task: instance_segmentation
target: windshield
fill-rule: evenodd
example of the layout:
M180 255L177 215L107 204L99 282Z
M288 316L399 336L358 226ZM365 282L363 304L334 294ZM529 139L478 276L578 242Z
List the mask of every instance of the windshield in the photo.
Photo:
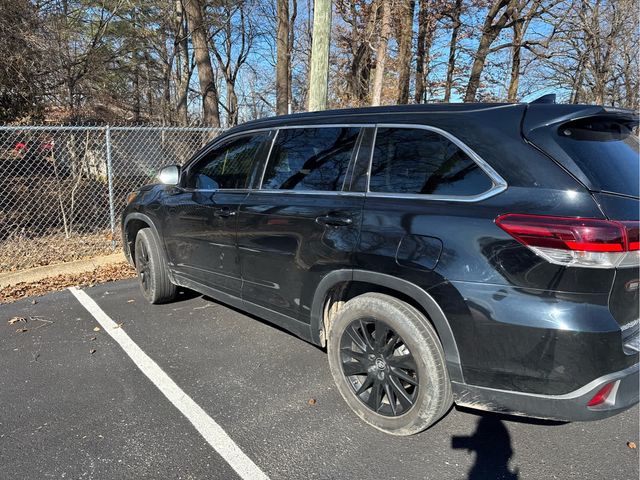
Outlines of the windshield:
M557 131L557 142L561 147L573 160L589 179L597 190L604 192L609 192L638 197L639 193L640 174L639 145L637 134L637 123L627 123L619 120L603 117L592 117L569 122L559 127Z

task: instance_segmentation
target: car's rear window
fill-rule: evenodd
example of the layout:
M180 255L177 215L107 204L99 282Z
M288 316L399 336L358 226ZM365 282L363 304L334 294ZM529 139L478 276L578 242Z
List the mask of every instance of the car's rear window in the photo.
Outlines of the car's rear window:
M637 127L632 124L600 117L593 117L569 122L559 127L557 133L557 142L583 172L597 190L602 191L634 196L639 197L640 167Z

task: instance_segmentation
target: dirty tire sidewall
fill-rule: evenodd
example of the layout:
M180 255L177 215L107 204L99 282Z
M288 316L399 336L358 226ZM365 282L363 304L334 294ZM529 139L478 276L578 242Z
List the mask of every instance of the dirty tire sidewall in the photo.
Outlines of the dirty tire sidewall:
M136 237L135 246L136 269L142 294L150 303L154 304L166 302L172 300L176 294L176 287L169 278L168 273L168 269L158 241L152 231L148 228L144 228L139 231ZM142 283L141 270L141 264L138 260L140 257L142 247L146 249L148 256L149 269L148 276L148 288L145 290Z
M331 372L339 392L350 407L362 420L376 428L390 434L402 436L415 434L431 426L447 413L453 402L452 390L445 362L444 352L434 329L428 320L421 312L406 303L388 295L376 293L367 293L354 298L347 302L339 312L331 327L328 337L328 355ZM355 320L364 318L377 319L385 322L399 334L413 355L418 368L419 392L414 406L406 413L397 417L384 416L372 411L358 399L343 372L340 351L341 338L346 328Z

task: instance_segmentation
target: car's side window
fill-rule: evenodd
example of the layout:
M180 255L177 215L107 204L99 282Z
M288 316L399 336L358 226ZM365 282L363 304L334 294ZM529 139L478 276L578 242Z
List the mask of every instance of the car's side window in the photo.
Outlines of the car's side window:
M370 174L369 191L373 192L467 196L480 194L492 188L493 184L490 178L468 154L457 145L439 133L430 130L411 128L378 128L377 130Z
M356 143L360 129L351 127L310 127L307 128L281 129L276 137L262 183L262 189L312 190L319 191L342 191L343 184Z
M234 138L221 146L210 151L190 170L187 181L187 187L202 190L231 189L238 189L247 188L256 161L256 157L262 145L269 137L268 132Z

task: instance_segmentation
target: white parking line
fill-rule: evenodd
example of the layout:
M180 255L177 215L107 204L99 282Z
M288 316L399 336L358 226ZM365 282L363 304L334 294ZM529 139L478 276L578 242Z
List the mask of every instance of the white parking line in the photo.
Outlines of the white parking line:
M243 479L268 479L267 475L249 458L218 424L175 383L120 327L83 291L75 287L69 287L70 291L82 305L98 322L102 327L123 349L136 365L169 400L191 423L204 438Z

